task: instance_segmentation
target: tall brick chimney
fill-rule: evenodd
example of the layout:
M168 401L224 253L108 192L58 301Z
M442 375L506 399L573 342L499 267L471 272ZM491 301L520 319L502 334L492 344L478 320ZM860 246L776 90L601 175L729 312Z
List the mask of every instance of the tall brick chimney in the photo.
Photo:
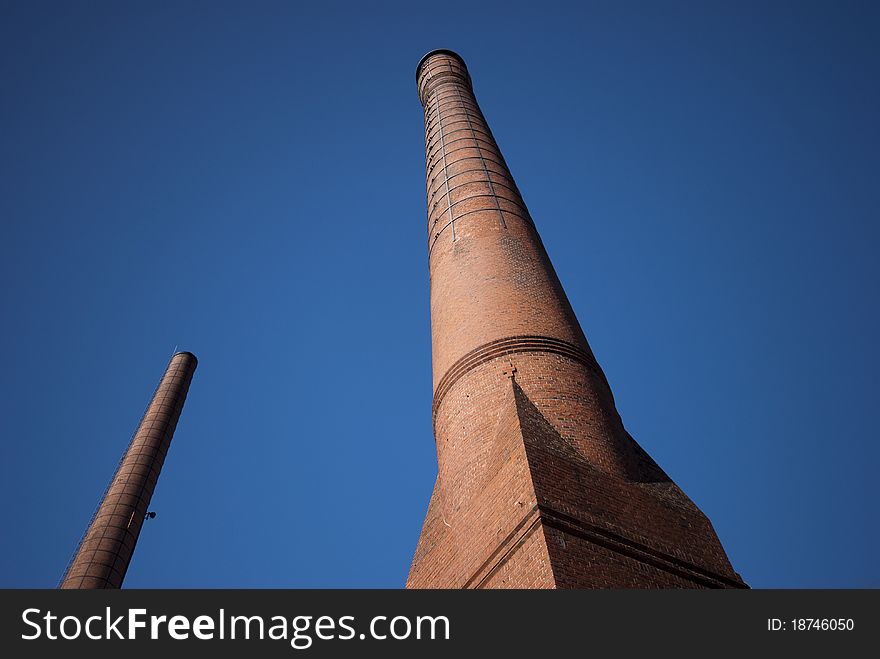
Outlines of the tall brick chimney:
M120 588L126 574L160 472L182 409L197 363L196 357L190 352L179 352L173 355L144 415L90 524L67 568L59 587L63 589L95 589Z
M461 57L447 49L429 52L416 67L417 86L426 121L428 235L433 367L433 420L438 459L438 475L407 582L408 588L549 588L746 587L730 563L708 519L627 433L617 412L609 385L591 350L553 268L530 215L473 94L471 78Z

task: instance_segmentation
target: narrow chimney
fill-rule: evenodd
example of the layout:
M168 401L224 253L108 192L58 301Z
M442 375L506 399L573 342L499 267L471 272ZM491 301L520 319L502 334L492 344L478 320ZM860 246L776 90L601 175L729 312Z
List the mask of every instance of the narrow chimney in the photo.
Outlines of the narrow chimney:
M95 589L120 588L127 572L144 520L197 364L197 358L190 352L179 352L173 355L143 417L89 526L67 568L59 587L63 589Z

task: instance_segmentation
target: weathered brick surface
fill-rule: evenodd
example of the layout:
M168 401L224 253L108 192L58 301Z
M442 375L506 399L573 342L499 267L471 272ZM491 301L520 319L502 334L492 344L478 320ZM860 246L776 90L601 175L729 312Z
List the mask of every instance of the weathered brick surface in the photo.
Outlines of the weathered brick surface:
M744 585L732 568L708 520L627 433L615 408L613 397L556 275L528 211L474 97L469 74L460 57L448 51L436 51L422 60L417 72L418 92L425 110L429 269L430 273L435 436L438 456L438 476L409 576L407 587L735 587Z
M65 589L121 588L158 478L184 403L197 363L195 356L186 351L173 356L92 521L59 586Z

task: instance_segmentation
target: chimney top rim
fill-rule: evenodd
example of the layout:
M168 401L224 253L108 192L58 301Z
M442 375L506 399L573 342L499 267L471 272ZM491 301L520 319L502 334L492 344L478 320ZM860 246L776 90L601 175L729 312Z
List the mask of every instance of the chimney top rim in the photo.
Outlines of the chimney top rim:
M428 52L421 58L416 68L416 82L418 83L420 73L423 65L431 56L442 54L448 55L453 57L460 61L463 66L468 67L461 55L449 49L444 49L435 49Z
M198 363L198 359L197 358L192 352L188 351L176 351L172 356L172 358L181 355L187 355L193 359L196 363Z

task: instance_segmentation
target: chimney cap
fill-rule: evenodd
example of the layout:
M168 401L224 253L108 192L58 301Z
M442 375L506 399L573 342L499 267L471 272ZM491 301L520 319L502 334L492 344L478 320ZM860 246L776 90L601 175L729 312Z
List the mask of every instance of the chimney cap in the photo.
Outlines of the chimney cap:
M172 358L177 356L180 355L187 355L193 359L196 363L197 365L198 361L198 360L195 355L191 352L187 351L179 351L174 353L174 355L172 355Z
M460 61L463 66L467 69L466 64L461 56L457 53L448 49L436 49L428 52L420 59L416 69L416 77L417 85L422 66L428 58L434 55L443 54L451 56Z

